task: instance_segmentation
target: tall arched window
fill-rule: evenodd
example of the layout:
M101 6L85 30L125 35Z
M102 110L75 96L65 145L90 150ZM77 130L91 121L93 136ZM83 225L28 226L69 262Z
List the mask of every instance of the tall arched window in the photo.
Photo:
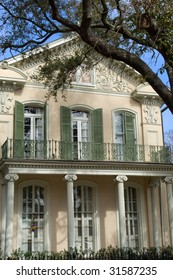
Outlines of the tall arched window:
M86 111L77 110L73 110L72 109L71 114L72 128L71 126L72 132L73 148L74 158L78 159L82 159L84 158L85 150L89 151L89 145L86 144L88 143L90 138L89 131L89 113Z
M99 160L103 158L103 124L102 109L97 109L90 111L78 107L75 109L71 109L67 107L61 106L61 136L60 155L62 159L71 159L90 160Z
M125 201L125 207L126 225L126 229L127 243L129 247L134 247L139 248L139 216L138 207L137 196L137 192L136 188L132 187L125 187L124 191Z
M81 183L81 185L74 187L74 204L75 234L75 247L82 250L86 251L95 249L95 232L94 227L95 227L94 206L94 197L93 188L84 184L82 185Z
M44 137L44 113L43 108L34 106L32 106L26 105L28 106L24 106L24 139L26 140L25 145L25 156L28 157L37 157L35 158L41 157Z
M114 114L114 138L113 151L113 155L114 159L119 160L126 160L133 161L135 160L137 151L136 150L136 129L135 118L135 114L132 113L127 111L116 111Z
M45 205L44 188L38 185L29 185L23 188L22 197L22 245L21 249L24 251L32 252L33 251L43 251L44 249L44 223Z
M31 103L25 105L15 100L15 116L14 139L14 156L20 158L18 157L24 158L22 157L33 158L45 158L47 155L46 134L46 104L29 104Z

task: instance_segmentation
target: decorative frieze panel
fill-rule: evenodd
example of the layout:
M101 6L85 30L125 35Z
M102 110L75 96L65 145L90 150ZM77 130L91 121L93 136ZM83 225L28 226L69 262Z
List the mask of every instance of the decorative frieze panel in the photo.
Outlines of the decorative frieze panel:
M97 64L96 75L96 87L99 89L105 90L109 90L114 92L123 93L130 93L134 90L134 86L125 79L124 76L128 76L128 74L130 79L130 74L124 69L119 69L118 66L115 70L111 67L106 66L102 64L98 65Z
M10 110L11 106L12 108L11 104L13 99L10 95L10 92L2 91L0 89L0 113L3 113L8 114Z
M146 105L146 106L143 110L145 114L145 119L147 123L152 124L156 124L158 123L159 115L159 111L157 106L157 108L154 106L150 105Z

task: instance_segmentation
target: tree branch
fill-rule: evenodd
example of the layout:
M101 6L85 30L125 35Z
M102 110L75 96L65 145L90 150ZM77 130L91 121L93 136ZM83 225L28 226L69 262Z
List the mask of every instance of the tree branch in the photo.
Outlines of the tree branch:
M4 51L5 53L5 50L9 48L10 49L15 49L13 50L17 49L15 50L19 49L23 49L23 51L25 51L24 48L28 46L28 45L32 45L32 44L36 46L42 45L44 43L53 35L57 33L57 31L55 31L53 32L46 35L48 36L45 36L41 41L30 39L32 40L29 40L26 42L22 44L13 44L9 42L6 46L3 46ZM1 47L1 43L0 45Z
M36 26L40 29L46 32L50 32L50 30L44 29L44 27L35 22L36 21L22 16L17 16L12 13L5 5L1 4L1 5L6 12L13 18L17 20L19 19L20 20L26 21L31 23L35 26Z
M76 31L78 34L79 30L79 26L76 24L75 24L72 22L62 17L61 17L59 13L56 5L54 0L48 0L49 3L52 10L52 19L56 21L69 28L69 32L72 31Z
M153 88L159 95L165 103L170 109L173 114L173 102L172 93L167 87L145 62L136 55L129 52L123 49L118 48L109 46L103 41L102 41L94 36L89 35L91 36L81 38L85 41L85 42L91 46L99 53L105 57L114 59L125 63L133 68L141 74L144 78Z
M167 63L165 67L168 75L171 91L173 92L173 71L172 67L170 67Z

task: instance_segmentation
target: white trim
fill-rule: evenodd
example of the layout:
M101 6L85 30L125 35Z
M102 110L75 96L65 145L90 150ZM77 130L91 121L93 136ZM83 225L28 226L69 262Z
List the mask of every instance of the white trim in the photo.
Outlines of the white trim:
M157 177L163 177L167 176L169 177L173 176L172 168L170 171L170 166L164 169L156 167L160 167L158 165L154 168L150 168L146 163L145 166L140 168L140 163L139 163L133 167L132 168L133 163L130 163L130 167L128 166L123 167L119 169L119 165L118 161L116 166L111 166L109 170L106 165L102 168L99 168L99 162L98 160L97 166L87 165L83 167L81 163L81 162L77 163L77 165L75 161L74 167L71 162L69 165L56 165L52 164L52 165L43 166L44 163L39 163L35 165L34 162L29 163L29 160L26 165L20 164L15 166L15 162L13 166L8 166L9 172L19 174L27 174L52 175L50 174L57 175L62 175L67 174L67 169L69 173L73 173L77 175L110 175L115 176L115 174L125 175L130 176L135 176L139 177L143 176L148 177L148 176ZM78 165L80 163L79 167Z
M33 55L39 53L39 52L43 52L43 48L41 46L32 51L28 51L26 54L26 55L23 59L23 55L20 54L13 57L5 60L6 62L7 60L8 64L12 64L22 60L30 56L31 52L32 52ZM60 45L63 45L64 43L68 43L68 42L73 40L73 38L71 38L70 36L66 38L61 38L53 41L44 45L48 47L48 49L51 49Z
M128 187L132 187L136 189L137 199L138 218L139 228L139 247L141 248L146 247L148 246L147 237L147 228L146 209L146 205L145 200L146 202L146 197L144 194L144 186L132 181L126 181L124 184L124 188ZM120 239L119 222L119 218L118 211L116 211L117 224L116 225L115 232L117 235L117 245L119 248L120 244ZM117 189L118 184L116 182L115 191L115 205L116 205L115 209L118 209L118 194Z
M119 218L118 203L118 182L116 182L115 187L115 209L116 213L115 214L116 218L115 227L115 234L117 237L117 244L115 244L116 246L120 248L120 226L119 228L120 222Z
M145 187L140 185L136 183L135 182L134 187L135 185L138 191L137 192L138 198L140 202L140 206L138 202L140 217L139 221L140 225L141 240L140 238L141 245L141 249L143 247L148 247L147 233L147 229L148 223L146 215L147 213L146 198L147 200L145 193L144 188Z
M49 183L45 181L30 179L32 180L27 180L18 184L18 200L17 219L17 249L21 247L22 235L22 198L23 200L22 192L23 188L27 186L28 185L38 185L42 187L44 187L45 193L45 204L44 223L44 250L49 251L50 251L50 227L51 229L49 222L50 221L49 216L50 209L49 196Z
M136 111L126 108L122 107L123 108L116 108L112 110L112 143L116 143L115 142L114 136L116 131L115 130L115 114L119 112L128 112L134 114L135 119L134 120L135 132L134 130L136 140L136 144L138 144L138 121L137 123L138 119L137 116L138 116Z
M93 200L94 210L93 208L94 214L94 225L93 223L94 229L94 250L97 251L100 249L100 218L99 214L98 199L98 188L97 184L93 183L92 181L86 180L78 180L74 182L74 187L76 187L80 185L86 185L92 188L93 190Z
M26 105L31 106L32 105L33 106L42 107L43 108L46 102L38 100L28 100L21 102L23 105L28 106Z
M1 207L0 214L1 212L0 219L0 231L1 229L0 236L1 234L0 239L0 251L1 249L4 253L5 251L5 243L6 227L6 214L7 208L6 210L7 206L6 202L7 200L7 186L4 181L4 183L2 183L1 188L0 201Z
M147 230L146 225L147 227L146 210L146 205L145 201L146 201L144 193L144 186L141 185L135 182L131 181L127 181L125 184L125 187L133 187L136 189L137 199L137 207L139 215L138 219L139 227L139 246L140 248L147 247Z
M70 105L69 108L71 110L75 110L88 111L86 112L90 113L94 110L93 107L83 104L72 104L74 105Z

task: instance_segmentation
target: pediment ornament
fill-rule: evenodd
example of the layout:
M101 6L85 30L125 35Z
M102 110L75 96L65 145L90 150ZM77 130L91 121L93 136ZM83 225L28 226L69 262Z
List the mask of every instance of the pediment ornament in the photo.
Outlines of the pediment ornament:
M135 86L126 79L125 80L125 76L130 78L130 74L128 74L126 70L113 67L107 67L104 65L100 65L98 64L96 68L96 87L99 89L105 90L109 90L113 92L120 93L130 93L134 90Z
M151 105L146 105L146 107L144 109L144 113L146 114L145 118L147 123L152 124L157 124L158 120L158 115L159 111L158 108L155 107Z

